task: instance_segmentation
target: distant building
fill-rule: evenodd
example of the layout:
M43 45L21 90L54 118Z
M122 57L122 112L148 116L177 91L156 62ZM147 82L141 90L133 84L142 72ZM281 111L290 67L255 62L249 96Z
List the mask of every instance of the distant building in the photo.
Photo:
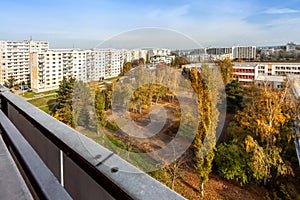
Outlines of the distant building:
M159 63L171 64L172 62L175 58L175 56L164 56L156 55L152 57L150 57L150 63L153 64L161 64Z
M16 40L0 40L0 84L3 84L13 77L15 84L20 84L24 81L26 83L30 81L30 70L29 61L30 53L35 52L43 52L49 50L49 43L45 41L40 41L26 40L22 41Z
M139 60L137 59L143 58L145 62L146 61L147 61L148 54L148 50L138 49L134 49L130 50L126 50L125 54L124 58L125 56L125 61L128 62L133 62L135 60Z
M241 46L234 46L233 48L232 46L233 59L248 60L255 60L256 58L256 47L254 46L243 47Z
M122 72L125 59L125 56L126 50L118 49L93 49L91 53L91 58L89 61L89 65L87 79L96 81L114 77L118 76Z
M295 43L291 42L289 43L287 43L286 48L287 53L289 51L291 51L296 50L296 46L297 46Z
M154 56L167 56L171 55L171 50L169 49L151 49L149 50L148 51L148 58L150 58Z
M228 54L232 54L232 48L207 48L206 51L207 54L214 55L219 55Z

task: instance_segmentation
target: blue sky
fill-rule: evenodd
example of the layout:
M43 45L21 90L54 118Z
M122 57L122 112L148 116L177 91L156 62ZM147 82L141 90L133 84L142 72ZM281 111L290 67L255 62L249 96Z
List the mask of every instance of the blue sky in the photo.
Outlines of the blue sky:
M178 31L194 39L203 46L260 45L284 44L288 42L293 41L300 44L300 0L267 0L192 0L154 0L150 1L102 0L54 0L50 1L32 0L12 0L10 1L1 1L0 24L0 39L29 39L31 35L33 39L48 40L53 48L74 46L83 48L94 47L97 42L105 40L125 31L146 27L154 27L165 28Z

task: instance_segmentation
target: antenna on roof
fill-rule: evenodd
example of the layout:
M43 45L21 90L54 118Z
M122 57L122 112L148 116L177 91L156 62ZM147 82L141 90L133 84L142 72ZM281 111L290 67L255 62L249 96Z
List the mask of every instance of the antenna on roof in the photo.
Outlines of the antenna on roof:
M32 36L30 36L30 41L32 41Z

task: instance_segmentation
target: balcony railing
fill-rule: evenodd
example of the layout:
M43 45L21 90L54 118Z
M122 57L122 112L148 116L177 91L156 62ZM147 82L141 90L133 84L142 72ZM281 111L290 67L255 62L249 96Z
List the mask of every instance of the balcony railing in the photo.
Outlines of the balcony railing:
M11 93L4 87L0 85L0 97L1 101L0 120L0 132L10 153L29 189L31 197L42 199L121 199L184 199L183 197L163 185L145 173L136 168L132 165L115 154L71 128L62 123L15 95ZM0 197L4 189L0 188ZM0 167L4 164L0 162Z

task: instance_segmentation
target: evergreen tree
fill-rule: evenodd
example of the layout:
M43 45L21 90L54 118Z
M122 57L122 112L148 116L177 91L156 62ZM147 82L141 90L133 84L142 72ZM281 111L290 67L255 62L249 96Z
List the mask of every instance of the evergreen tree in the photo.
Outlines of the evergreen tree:
M98 132L99 134L99 130L103 129L106 125L105 108L105 101L103 93L99 91L96 91L95 98L95 113L96 119L98 123Z
M59 89L57 92L57 100L56 98L57 103L56 108L54 113L54 117L66 124L72 127L75 127L75 123L74 121L72 104L73 92L75 80L74 78L70 78L70 79L63 78L63 79L60 84Z
M231 83L227 84L225 88L227 103L227 109L232 112L239 110L241 110L243 107L243 95L244 97L242 86L237 79L234 79Z

